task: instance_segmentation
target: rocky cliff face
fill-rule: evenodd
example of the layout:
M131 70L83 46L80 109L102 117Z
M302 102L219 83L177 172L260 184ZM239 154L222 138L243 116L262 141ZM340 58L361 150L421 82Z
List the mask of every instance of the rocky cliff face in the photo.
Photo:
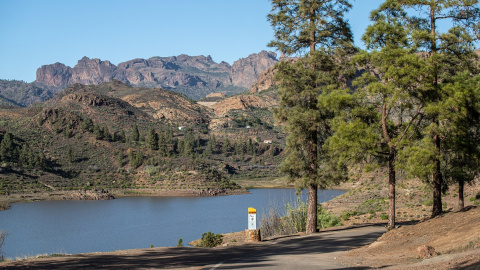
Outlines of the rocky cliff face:
M46 86L61 87L67 86L71 80L72 74L72 68L68 67L61 63L57 63L49 65L45 65L37 69L36 76L36 82L42 84Z
M121 63L117 66L107 61L102 61L98 59L91 59L84 57L72 68L60 63L45 65L38 69L36 82L59 91L69 85L76 83L87 84L98 84L109 81L113 78L125 83L135 86L154 87L169 89L182 93L194 99L198 99L214 92L220 92L228 94L243 92L255 82L259 74L277 62L276 53L263 51L258 54L253 54L237 61L231 66L225 62L217 63L209 56L192 56L184 55L168 57L154 57L147 59L135 59Z
M259 75L277 62L276 53L263 51L258 54L250 54L247 58L243 58L235 62L232 67L231 74L233 84L240 87L249 88L256 82Z
M70 79L69 84L77 83L86 84L84 85L97 84L107 81L110 81L117 67L108 61L102 61L98 59L90 59L87 57L83 57L75 66L72 70L72 75Z
M255 93L263 91L268 89L274 86L280 84L276 81L275 80L275 76L276 70L275 66L271 66L271 67L261 73L258 77L257 81L253 84L249 90L250 93Z

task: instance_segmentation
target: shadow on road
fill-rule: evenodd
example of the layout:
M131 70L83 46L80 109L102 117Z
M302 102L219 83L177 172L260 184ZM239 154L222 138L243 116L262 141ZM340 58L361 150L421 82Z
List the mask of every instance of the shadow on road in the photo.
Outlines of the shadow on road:
M62 257L8 262L3 269L127 269L150 268L177 268L200 267L222 263L221 269L227 269L257 267L265 267L272 266L279 263L272 262L272 256L276 257L302 255L308 254L310 255L330 253L340 251L345 251L368 244L375 240L385 232L372 226L368 227L344 229L337 231L330 231L309 235L290 237L268 241L256 244L250 244L239 246L210 248L193 248L189 247L179 248L161 248L112 252L114 253L81 254ZM365 269L363 268L347 268L351 269Z

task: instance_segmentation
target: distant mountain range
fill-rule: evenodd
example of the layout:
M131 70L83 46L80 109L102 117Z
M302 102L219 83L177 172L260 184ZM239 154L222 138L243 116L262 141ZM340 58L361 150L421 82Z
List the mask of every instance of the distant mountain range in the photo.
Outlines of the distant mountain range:
M167 57L154 57L147 59L135 59L114 65L110 61L83 57L73 68L60 63L44 65L37 69L35 82L29 83L13 80L0 80L0 105L19 106L26 106L52 98L55 94L73 84L78 83L86 85L95 85L115 79L124 83L137 87L160 88L176 91L196 100L203 98L212 93L222 93L229 95L240 93L246 91L254 84L261 73L278 62L275 53L263 51L238 60L231 65L225 62L215 63L210 56L193 56L183 55Z
M109 60L91 59L83 56L73 68L60 63L42 66L37 70L35 84L40 87L49 89L53 92L57 92L75 83L79 83L87 85L94 85L110 81L114 79L133 86L139 87L160 88L172 90L182 93L193 99L200 99L211 93L220 92L228 95L242 92L248 89L256 80L260 73L267 69L278 61L275 53L263 51L235 61L232 66L225 62L215 63L210 56L193 56L183 55L167 57L154 57L147 59L135 59L114 65Z

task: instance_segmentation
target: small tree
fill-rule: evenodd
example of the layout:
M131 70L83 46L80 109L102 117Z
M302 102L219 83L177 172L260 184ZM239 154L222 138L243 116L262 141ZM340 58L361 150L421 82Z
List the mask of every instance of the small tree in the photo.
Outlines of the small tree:
M1 160L6 161L12 161L16 160L16 149L15 145L13 141L13 137L11 133L7 132L4 136L0 144L0 156Z
M130 136L130 141L134 143L139 141L140 139L140 134L138 128L136 124L134 124L132 128L132 130Z
M168 156L169 154L169 145L171 140L168 134L168 132L161 132L159 135L158 143L159 147L159 151L160 155L164 156Z
M223 143L222 148L222 153L227 157L231 150L231 144L229 139L227 137Z
M223 236L220 234L215 234L209 231L210 232L204 233L202 234L200 246L203 247L215 247L222 244L223 240Z
M159 148L159 137L158 135L152 127L147 134L146 139L146 144L149 149L154 150L158 150Z
M125 157L124 156L123 150L121 148L118 153L117 162L118 160L118 165L120 168L123 167L123 161Z
M143 155L142 151L138 150L137 151L135 159L135 168L136 168L140 167L143 163L144 158Z
M69 147L67 151L68 162L71 164L73 163L75 159L74 158L73 152L71 147Z

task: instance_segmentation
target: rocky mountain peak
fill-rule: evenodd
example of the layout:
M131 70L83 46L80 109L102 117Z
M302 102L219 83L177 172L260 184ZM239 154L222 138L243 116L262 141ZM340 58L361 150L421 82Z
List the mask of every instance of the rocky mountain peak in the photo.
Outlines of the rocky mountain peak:
M44 65L37 69L36 74L36 81L41 84L48 86L61 87L68 85L71 77L71 68L61 63L58 62L50 65Z
M178 56L164 57L154 57L147 59L135 59L120 63L116 66L109 61L95 58L91 59L85 56L72 68L60 63L43 66L37 70L37 83L53 88L55 93L71 84L78 83L89 85L95 85L115 79L133 86L170 89L184 94L193 99L200 99L211 93L236 94L247 90L256 80L259 74L278 61L275 53L263 51L257 54L252 54L235 62L232 67L227 62L215 63L211 56L191 56L184 54Z
M232 83L237 86L245 88L249 88L256 82L259 75L264 71L275 64L278 60L276 58L276 53L272 52L263 51L257 54L250 54L247 58L243 58L238 60L233 64L231 73L232 79Z

